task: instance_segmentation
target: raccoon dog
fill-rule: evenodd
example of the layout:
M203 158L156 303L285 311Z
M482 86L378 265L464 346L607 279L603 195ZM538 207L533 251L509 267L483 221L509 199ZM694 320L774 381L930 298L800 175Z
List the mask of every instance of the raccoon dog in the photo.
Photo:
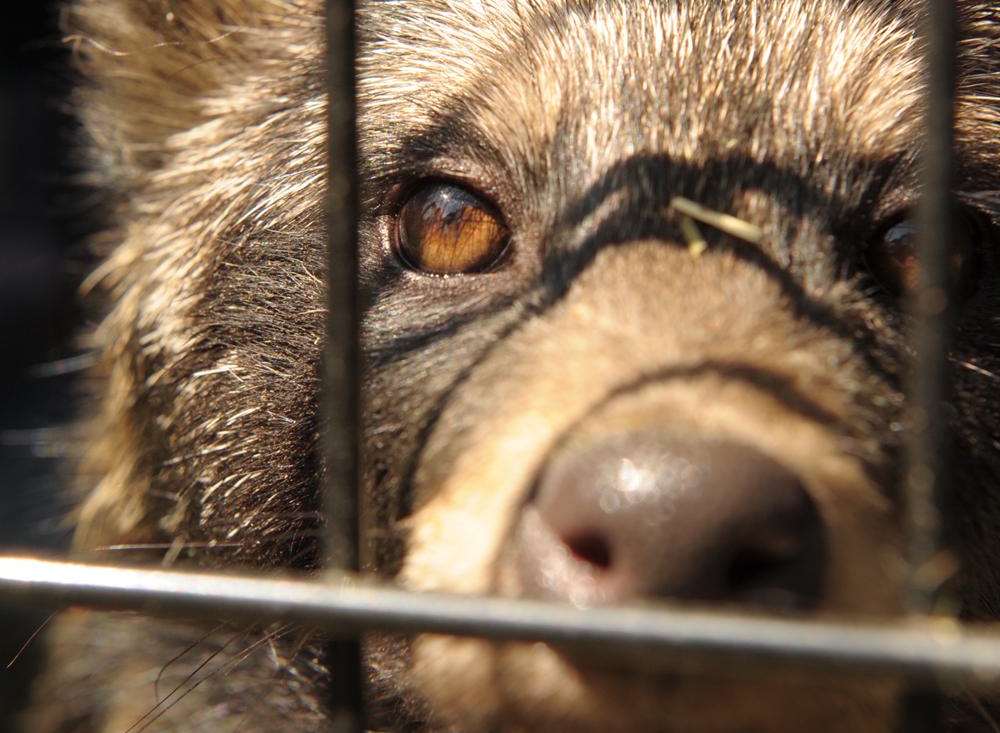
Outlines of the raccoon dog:
M372 509L371 571L409 588L550 598L583 606L662 598L776 612L795 610L877 615L898 610L900 450L906 353L902 304L915 275L911 211L917 192L923 94L922 2L905 0L367 0L359 8L365 496ZM97 416L89 424L77 548L106 558L110 546L164 548L133 559L191 566L309 569L317 565L317 377L324 330L324 13L320 0L77 0L66 9L65 27L84 77L78 96L97 186L106 194L112 223L98 243L107 257L90 282L108 298L108 316L95 331ZM372 636L366 645L372 727L377 730L884 731L892 724L893 681L625 673L544 644L501 644L428 636L405 640ZM228 731L325 730L329 678L316 634L294 627L193 626L80 611L64 618L50 636L53 659L37 694L32 731ZM984 0L957 0L962 26L957 122L959 227L950 261L961 303L954 355L955 540L963 569L954 582L967 618L993 617L1000 609L1000 327L997 277L1000 198L1000 8ZM733 237L708 226L693 247L667 205L678 196L736 218L753 234ZM955 702L954 729L986 728L987 706Z

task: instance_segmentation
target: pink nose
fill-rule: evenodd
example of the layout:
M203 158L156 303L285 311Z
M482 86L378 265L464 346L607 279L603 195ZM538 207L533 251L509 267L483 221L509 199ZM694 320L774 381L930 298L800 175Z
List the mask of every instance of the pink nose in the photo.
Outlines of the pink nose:
M826 558L823 527L817 509L795 475L780 464L752 448L736 443L648 431L612 435L588 446L563 449L551 459L515 530L514 549L520 581L526 594L558 598L581 604L612 603L630 599L657 597L722 601L772 608L803 608L817 603L821 592Z

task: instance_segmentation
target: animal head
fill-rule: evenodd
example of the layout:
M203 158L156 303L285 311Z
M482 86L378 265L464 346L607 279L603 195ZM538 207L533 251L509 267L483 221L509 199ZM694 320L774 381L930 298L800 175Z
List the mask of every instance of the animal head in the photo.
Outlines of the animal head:
M584 605L657 598L720 602L743 608L882 614L898 609L900 515L898 490L907 352L902 304L913 275L911 209L918 195L924 80L920 3L784 0L629 2L622 0L372 0L359 9L360 278L364 301L364 490L371 570L413 589L538 596ZM321 3L314 0L82 0L69 14L79 58L93 82L79 93L96 160L116 213L109 257L98 277L113 306L98 334L106 386L85 473L96 483L82 509L81 544L158 538L202 548L195 560L266 568L314 566L318 500L317 411L324 314L325 83ZM805 682L765 677L752 681L613 674L550 647L419 636L412 644L371 643L373 688L412 701L411 709L461 729L641 728L791 730L849 724L852 730L884 729L895 685L845 679ZM965 568L958 584L969 616L989 616L996 610L999 519L995 229L1000 215L1000 13L989 2L963 1L957 122L959 230L951 260L962 302L954 348L957 547Z

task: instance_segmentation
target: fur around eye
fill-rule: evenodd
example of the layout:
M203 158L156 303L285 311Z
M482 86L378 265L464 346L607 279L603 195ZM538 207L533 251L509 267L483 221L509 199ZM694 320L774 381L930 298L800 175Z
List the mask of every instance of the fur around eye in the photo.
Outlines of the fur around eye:
M436 275L474 274L486 271L497 265L506 253L510 237L509 231L498 213L492 205L465 189L449 183L432 183L419 188L404 204L399 214L396 229L396 250L402 262L413 270Z

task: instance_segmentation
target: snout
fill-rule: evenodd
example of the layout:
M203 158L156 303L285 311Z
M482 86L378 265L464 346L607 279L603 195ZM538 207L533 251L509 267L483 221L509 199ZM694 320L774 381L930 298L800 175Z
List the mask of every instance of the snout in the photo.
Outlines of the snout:
M586 605L656 597L729 602L759 607L803 609L820 601L826 565L824 530L817 507L794 472L751 446L730 440L649 429L636 432L618 432L559 449L540 473L536 488L521 514L512 538L515 567L524 593Z
M873 382L851 345L793 306L782 284L751 262L720 248L693 258L686 249L651 240L602 249L566 291L484 352L481 363L462 380L440 416L414 474L414 513L407 518L408 550L401 577L410 588L546 598L582 605L625 605L664 598L757 608L876 615L897 607L897 530L893 507L878 483L887 454L869 403L885 385ZM879 711L891 711L892 691L864 681L790 685L788 678L763 674L734 685L728 678L622 677L598 661L550 644L504 644L427 635L412 644L415 685L444 716L463 721L471 708L483 716L482 731L513 711L524 711L528 730L679 730L729 731L735 715L750 730L869 730ZM859 703L849 723L833 698Z

